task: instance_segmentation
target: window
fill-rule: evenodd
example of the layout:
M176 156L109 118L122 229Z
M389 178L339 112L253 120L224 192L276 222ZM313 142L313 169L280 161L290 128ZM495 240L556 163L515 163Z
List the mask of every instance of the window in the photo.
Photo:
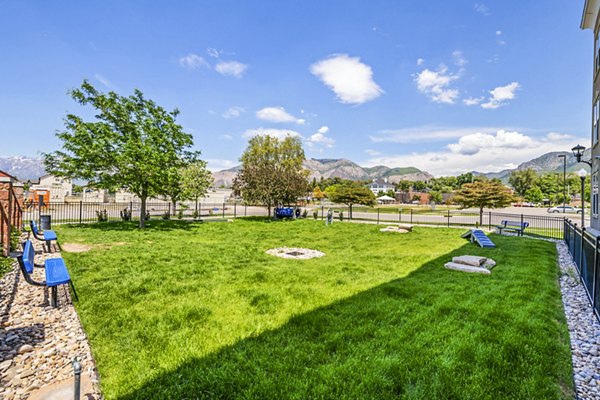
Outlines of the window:
M594 173L592 177L592 194L591 198L592 202L592 213L593 217L597 218L598 216L599 206L598 181L598 173Z
M595 36L594 45L594 77L600 68L600 45L599 36L597 35Z
M598 97L595 101L593 108L593 123L592 134L593 144L597 143L599 139L599 135L600 115L600 97Z

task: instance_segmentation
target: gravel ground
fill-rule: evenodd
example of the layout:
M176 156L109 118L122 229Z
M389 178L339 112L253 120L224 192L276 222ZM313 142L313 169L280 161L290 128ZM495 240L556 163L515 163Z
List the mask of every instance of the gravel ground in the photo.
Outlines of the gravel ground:
M79 356L85 374L89 376L94 386L98 389L98 379L87 338L83 331L77 314L71 302L70 294L65 284L59 287L59 308L49 306L50 292L48 288L29 285L23 278L16 262L12 270L0 279L0 399L26 399L37 390L52 383L61 381L73 376L72 359ZM34 241L36 252L36 263L42 264L45 257L60 257L60 253L42 254L41 244ZM45 281L44 269L36 268L34 272L34 281ZM101 398L99 390L95 389L96 392L92 398Z
M561 272L560 282L562 297L570 335L574 379L578 399L600 399L600 325L593 311L585 290L581 282L574 263L566 245L563 241L556 241Z

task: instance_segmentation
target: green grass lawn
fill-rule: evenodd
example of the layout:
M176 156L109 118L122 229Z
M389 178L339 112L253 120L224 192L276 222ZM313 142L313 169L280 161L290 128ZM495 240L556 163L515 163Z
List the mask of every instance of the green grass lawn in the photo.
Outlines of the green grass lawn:
M376 225L340 223L327 227L320 221L269 222L259 219L237 220L233 223L193 223L178 221L152 221L143 232L128 223L97 224L78 227L56 227L62 243L91 243L92 250L85 253L63 253L81 298L77 307L100 371L102 389L107 399L280 398L309 399L565 399L573 397L569 343L560 297L555 245L548 242L492 235L498 249L481 249L460 238L460 229L416 228L411 234L383 234ZM491 276L473 275L443 269L443 263L460 254L488 255L499 263ZM327 254L324 258L309 260L286 260L264 254L266 249L282 246L315 248Z

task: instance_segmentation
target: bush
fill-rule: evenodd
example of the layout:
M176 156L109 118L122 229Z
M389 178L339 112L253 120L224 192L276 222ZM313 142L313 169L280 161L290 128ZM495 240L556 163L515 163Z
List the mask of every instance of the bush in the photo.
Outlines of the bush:
M167 211L168 212L164 212L161 216L162 219L165 220L170 220L171 217L169 212Z
M340 211L339 214L339 220L342 221L343 221L344 218L343 211Z
M177 217L179 220L183 219L183 211L181 208L178 210Z
M10 250L13 251L17 251L19 250L20 242L21 231L15 226L13 226L11 230L10 241Z
M314 210L313 212L313 216L314 220L317 220L318 218L318 210Z
M145 220L147 221L148 219L149 221L151 216L149 211L146 211L146 212Z
M302 213L302 218L307 218L308 212L305 208Z
M131 221L131 211L127 208L126 208L121 211L120 210L120 215L123 221Z
M196 220L198 219L200 215L199 216L199 211L197 210L195 210L192 215L193 219Z
M108 214L106 209L100 211L96 210L97 221L100 222L104 222L108 221Z
M13 259L9 257L5 257L1 255L0 256L0 277L1 277L12 269L12 266L14 261Z

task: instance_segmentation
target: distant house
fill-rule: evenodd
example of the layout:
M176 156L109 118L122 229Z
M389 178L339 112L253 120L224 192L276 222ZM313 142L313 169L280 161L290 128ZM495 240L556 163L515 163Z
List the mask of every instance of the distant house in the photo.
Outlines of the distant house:
M385 193L389 191L390 190L394 191L395 189L395 185L391 183L388 183L387 178L385 179L373 179L373 181L369 184L369 188L376 196L380 194L381 193Z
M93 202L104 203L108 202L108 191L105 189L93 189L85 187L83 191L82 201L87 202Z
M39 182L31 184L29 191L33 201L37 201L39 196L43 196L45 202L64 202L66 197L71 195L73 191L72 180L48 174L39 178Z

